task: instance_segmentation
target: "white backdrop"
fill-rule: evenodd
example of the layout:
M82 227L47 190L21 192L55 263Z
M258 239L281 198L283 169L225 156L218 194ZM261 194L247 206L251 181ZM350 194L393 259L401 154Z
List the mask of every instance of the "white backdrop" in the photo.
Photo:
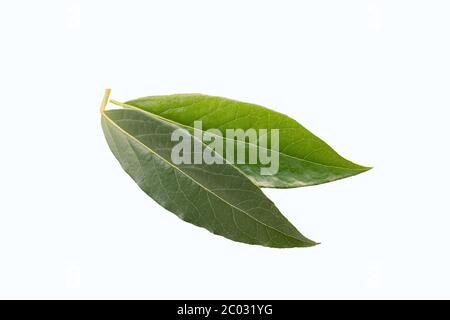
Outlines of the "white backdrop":
M256 0L198 1L1 1L0 5L0 96L1 100L0 217L0 298L450 298L450 223L448 197L450 70L450 3L446 1L268 1ZM99 106L105 87L112 87L112 98L124 100L146 95L195 92L222 96L261 104L292 116L331 145L346 158L376 168L362 175L325 185L301 189L264 191L303 234L323 244L309 249L278 250L235 243L181 221L148 198L123 171L107 146L100 127Z

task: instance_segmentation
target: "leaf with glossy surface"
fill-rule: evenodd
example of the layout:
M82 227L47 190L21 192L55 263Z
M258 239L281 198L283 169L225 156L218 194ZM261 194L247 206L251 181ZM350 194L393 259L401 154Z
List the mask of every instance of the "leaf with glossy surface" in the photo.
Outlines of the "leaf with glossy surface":
M102 111L101 123L106 139L111 150L122 166L144 192L165 208L174 213L183 220L235 241L272 247L307 247L317 244L302 235L279 211L271 201L243 174L230 164L217 164L211 165L187 164L175 165L171 160L171 151L176 142L171 141L171 134L177 127L140 110L123 109Z
M279 129L279 171L274 175L261 175L261 164L234 164L256 184L261 187L287 188L314 185L333 181L362 173L370 168L359 165L345 159L336 152L327 144L290 117L255 104L247 103L219 97L196 94L177 94L164 96L151 96L129 101L124 104L112 101L117 104L138 108L158 116L179 126L192 129L194 121L201 120L204 130L218 128L225 137L225 130L230 128L251 129Z

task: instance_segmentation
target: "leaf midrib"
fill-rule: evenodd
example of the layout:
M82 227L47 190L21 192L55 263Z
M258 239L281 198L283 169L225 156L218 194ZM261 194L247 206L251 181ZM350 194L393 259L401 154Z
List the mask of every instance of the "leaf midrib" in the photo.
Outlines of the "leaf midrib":
M116 105L127 108L146 112L162 120L176 125L182 127L194 130L195 128L191 126L179 123L179 122L166 118L154 113L147 110L143 109L124 103L111 99L110 102ZM321 163L296 157L285 153L280 151L275 151L280 154L290 158L312 164L329 168L348 170L358 172L363 172L367 170L367 168L358 169L338 166L328 165ZM232 140L223 136L219 136L213 133L207 133L213 136L219 137L226 140ZM244 144L253 146L255 145L244 140ZM267 150L273 151L274 150L258 146L256 147L261 148ZM199 130L204 133L204 130Z
M141 141L130 134L117 124L110 118L106 114L105 112L102 112L102 116L103 116L114 126L122 132L127 136L141 145L155 155L164 162L178 171L187 177L206 191L210 193L231 207L243 213L250 218L255 221L266 227L271 229L289 238L306 243L308 242L303 239L300 239L287 234L280 230L278 230L260 221L243 210L235 206L212 191L204 186L189 175L176 166L175 166L163 157L157 153ZM136 108L137 111L146 112L137 108ZM312 244L315 241L310 240ZM131 109L135 109L133 106Z

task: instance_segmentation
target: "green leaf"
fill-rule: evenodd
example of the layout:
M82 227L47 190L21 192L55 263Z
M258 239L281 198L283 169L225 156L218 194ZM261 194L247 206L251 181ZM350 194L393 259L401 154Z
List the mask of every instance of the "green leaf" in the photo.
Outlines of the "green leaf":
M279 168L278 173L271 175L261 175L262 164L234 164L256 184L261 187L289 188L314 185L329 182L358 174L371 169L346 160L336 152L327 144L290 117L255 104L246 103L219 97L196 94L178 94L165 96L151 96L129 101L124 104L114 101L110 101L116 104L138 108L160 117L160 118L191 130L196 120L202 120L204 130L215 128L219 129L225 137L225 129L279 129ZM268 150L273 151L269 142Z
M104 111L103 105L101 121L104 134L111 150L122 166L144 192L165 208L189 223L205 228L211 232L239 242L279 248L294 247L307 247L317 244L302 235L279 211L271 201L243 174L230 164L190 164L175 165L171 159L171 150L177 142L171 141L171 134L178 127L141 110L124 109Z

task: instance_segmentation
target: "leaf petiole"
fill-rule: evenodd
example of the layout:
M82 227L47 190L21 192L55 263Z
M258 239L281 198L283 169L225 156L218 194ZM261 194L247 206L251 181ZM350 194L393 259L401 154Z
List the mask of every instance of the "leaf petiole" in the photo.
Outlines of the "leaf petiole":
M109 88L105 89L105 91L104 95L100 108L100 113L103 113L108 102L111 91L111 90L112 89Z

